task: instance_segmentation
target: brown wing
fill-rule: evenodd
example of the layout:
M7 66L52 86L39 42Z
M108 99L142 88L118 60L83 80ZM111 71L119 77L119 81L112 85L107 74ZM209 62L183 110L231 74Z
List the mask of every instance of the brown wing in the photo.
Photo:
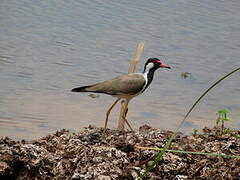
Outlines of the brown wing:
M112 95L119 95L128 94L132 95L136 94L142 90L145 84L145 80L143 76L140 74L134 73L129 74L120 76L119 76L111 80L102 82L91 86L85 89L88 91L95 92L104 93Z

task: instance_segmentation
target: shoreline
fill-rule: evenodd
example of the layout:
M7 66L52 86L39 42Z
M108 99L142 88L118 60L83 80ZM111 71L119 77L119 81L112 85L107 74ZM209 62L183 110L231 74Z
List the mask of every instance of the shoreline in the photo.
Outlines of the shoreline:
M23 140L19 141L15 141L7 137L0 138L0 179L83 179L100 179L104 180L117 179L136 179L152 161L159 151L138 149L137 147L157 147L162 148L173 133L172 131L159 130L146 125L140 127L138 132L127 132L125 133L109 129L107 131L107 137L104 141L101 136L102 129L92 126L83 128L78 132L70 132L64 129L39 139L28 141ZM147 179L236 179L240 178L240 159L199 155L175 153L167 152L156 168L148 174ZM200 152L223 153L227 155L240 155L240 131L233 130L227 134L219 136L216 128L204 128L203 133L192 135L184 135L180 132L173 142L171 148L177 150Z

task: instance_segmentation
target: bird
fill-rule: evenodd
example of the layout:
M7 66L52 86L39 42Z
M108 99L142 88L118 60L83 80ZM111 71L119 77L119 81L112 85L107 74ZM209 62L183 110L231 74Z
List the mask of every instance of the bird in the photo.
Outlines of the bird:
M132 132L133 130L126 118L126 115L128 111L128 105L130 100L135 97L141 94L148 88L152 81L154 76L154 73L157 69L162 68L166 68L171 69L171 67L165 64L163 64L161 60L157 58L149 58L146 62L144 66L144 69L142 73L131 73L118 76L110 80L108 80L94 84L75 88L72 89L72 92L82 92L101 93L105 94L110 95L117 98L117 99L110 107L106 113L106 117L102 136L105 137L106 135L106 130L109 116L111 111L120 99L123 99L126 104L125 109L124 107L122 118L126 123L131 130Z

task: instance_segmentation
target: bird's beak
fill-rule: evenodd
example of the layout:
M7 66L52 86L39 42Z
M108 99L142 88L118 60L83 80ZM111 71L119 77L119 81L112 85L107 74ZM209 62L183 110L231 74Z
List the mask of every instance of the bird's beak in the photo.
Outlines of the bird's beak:
M166 68L171 69L171 67L165 64L161 64L160 67L161 68Z

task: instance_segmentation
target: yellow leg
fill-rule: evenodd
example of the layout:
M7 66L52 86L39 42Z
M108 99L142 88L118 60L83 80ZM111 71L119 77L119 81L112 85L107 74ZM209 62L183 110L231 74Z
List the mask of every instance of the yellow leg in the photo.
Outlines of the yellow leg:
M129 100L125 100L126 102L126 104L123 115L122 116L123 120L124 120L130 129L132 132L133 130L131 126L126 118L126 117L128 110L128 106Z
M121 98L118 98L111 106L108 110L106 114L106 118L103 132L102 136L105 138L106 136L106 129L108 121L108 116L109 118L110 113L113 108Z
M132 132L133 130L127 119L124 117L122 117L123 119L126 123L130 129Z

